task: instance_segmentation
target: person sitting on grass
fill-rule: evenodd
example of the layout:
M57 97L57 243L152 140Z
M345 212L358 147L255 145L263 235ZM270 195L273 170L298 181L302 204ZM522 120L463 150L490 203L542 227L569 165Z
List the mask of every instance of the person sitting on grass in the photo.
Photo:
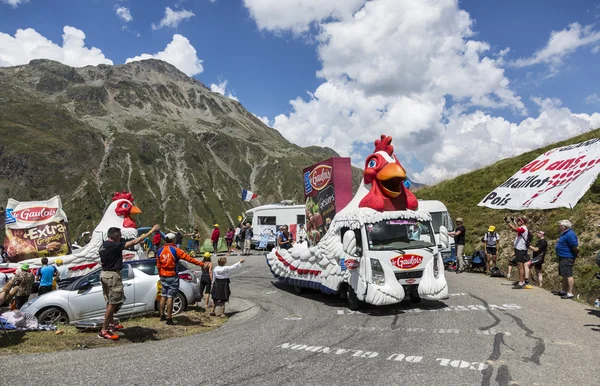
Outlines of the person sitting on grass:
M239 260L241 261L230 266L226 266L227 262L227 257L222 257L217 260L218 266L213 269L213 274L214 280L211 293L213 300L213 308L210 314L211 316L215 316L215 311L217 306L222 308L219 317L225 317L225 304L229 299L231 293L230 288L230 282L229 275L231 271L241 267L241 264L245 262L244 258Z

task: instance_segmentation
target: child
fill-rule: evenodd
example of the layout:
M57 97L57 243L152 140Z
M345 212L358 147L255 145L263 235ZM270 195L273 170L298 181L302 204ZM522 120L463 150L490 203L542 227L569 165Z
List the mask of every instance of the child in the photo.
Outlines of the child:
M200 282L200 292L201 296L205 296L205 300L206 310L209 306L209 301L211 290L211 284L213 280L213 266L211 260L211 256L212 256L210 252L205 252L203 261L204 265L201 267L202 271Z
M229 273L233 270L238 268L246 261L242 259L237 263L231 266L225 266L227 262L227 257L222 257L218 259L218 266L213 269L213 275L214 279L211 294L213 301L213 308L210 314L211 316L215 316L215 310L217 306L222 307L222 310L218 317L225 317L225 304L229 299L231 293L230 288L230 284Z

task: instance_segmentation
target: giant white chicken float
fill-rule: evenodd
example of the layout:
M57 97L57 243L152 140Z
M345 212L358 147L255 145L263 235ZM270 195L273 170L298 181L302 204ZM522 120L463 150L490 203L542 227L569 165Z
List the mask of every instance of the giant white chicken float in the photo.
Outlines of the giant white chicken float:
M335 215L327 232L316 246L309 247L299 243L289 250L275 249L265 256L273 276L298 288L305 287L318 289L326 293L338 293L347 298L351 309L358 309L365 303L379 306L399 303L408 295L412 301L418 301L423 297L438 299L447 297L448 291L443 262L436 243L430 216L427 212L418 212L418 200L403 184L407 174L394 154L391 137L382 135L380 140L375 140L375 151L367 158L362 183L355 196L345 208ZM449 244L448 231L441 226L440 244Z
M107 230L112 227L117 227L121 229L122 238L126 240L132 239L138 237L137 225L131 216L142 213L140 209L134 205L134 199L131 193L127 192L115 192L112 198L112 201L106 210L100 222L96 227L92 234L89 242L82 249L76 250L71 254L63 256L49 257L49 263L52 264L58 259L62 260L64 265L68 267L72 276L79 276L88 272L98 264L100 260L99 255L99 249L104 241L107 239ZM146 255L141 245L137 245L130 250L125 250L123 253L124 260L132 260L143 259ZM10 267L15 268L24 263L29 263L31 268L41 267L41 258L34 258L10 264Z

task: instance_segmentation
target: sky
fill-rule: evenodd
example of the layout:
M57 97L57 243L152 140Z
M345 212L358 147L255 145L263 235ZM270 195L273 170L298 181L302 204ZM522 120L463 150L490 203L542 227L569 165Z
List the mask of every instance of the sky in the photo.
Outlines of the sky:
M164 59L217 92L237 100L255 115L299 146L329 146L362 168L365 157L373 151L373 141L382 134L392 135L396 153L412 180L431 184L495 162L600 127L600 3L596 0L460 0L6 0L0 0L0 66L22 65L36 58L53 59L75 67L103 64L118 64L150 58Z

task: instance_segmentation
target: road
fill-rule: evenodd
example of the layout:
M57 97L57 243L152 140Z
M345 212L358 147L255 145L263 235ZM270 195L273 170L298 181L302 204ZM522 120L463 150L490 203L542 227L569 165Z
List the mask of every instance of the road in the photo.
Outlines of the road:
M2 379L19 380L21 384L127 385L164 384L195 385L360 385L377 384L458 385L600 385L598 359L600 336L600 311L571 300L563 300L542 289L513 290L507 280L487 277L480 274L447 274L451 296L443 301L422 301L419 305L407 302L391 307L374 308L352 313L339 298L314 292L297 295L288 286L274 281L262 256L256 255L248 258L242 269L232 277L232 300L228 308L232 315L229 321L218 330L185 338L120 346L112 348L6 357L2 357Z

